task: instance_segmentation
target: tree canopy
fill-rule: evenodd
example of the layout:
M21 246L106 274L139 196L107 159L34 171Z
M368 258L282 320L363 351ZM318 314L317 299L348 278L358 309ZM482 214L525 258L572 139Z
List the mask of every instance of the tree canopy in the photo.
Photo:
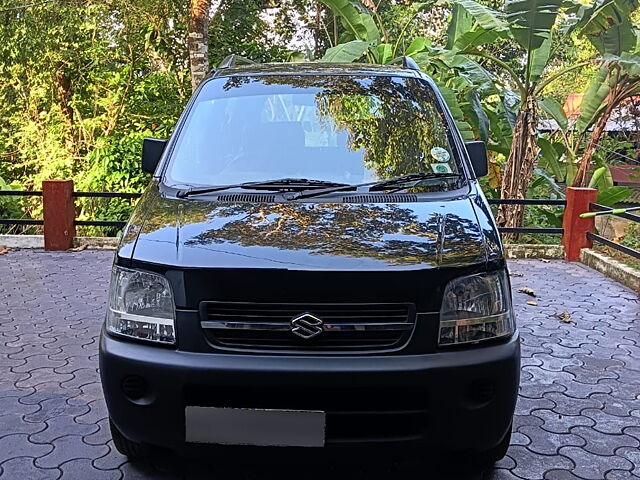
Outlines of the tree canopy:
M562 196L564 187L574 181L585 185L592 170L628 157L635 158L634 138L624 137L626 155L612 156L600 148L605 122L619 106L635 102L640 88L640 74L637 30L638 0L594 0L590 2L550 0L436 0L422 2L407 0L126 0L55 0L36 2L0 0L0 188L38 189L42 180L49 178L72 178L80 190L141 191L149 180L140 170L141 139L147 136L168 138L192 91L193 56L199 52L190 42L196 3L206 22L206 61L213 66L232 53L259 61L309 61L391 63L403 55L411 56L438 85L465 139L484 139L491 151L491 169L484 189L493 196ZM131 204L117 202L82 205L81 215L114 219L126 219ZM0 216L39 216L38 202L13 198L0 200ZM580 115L567 115L562 107L569 94L584 94ZM523 222L522 210L515 215L501 215L502 224ZM400 138L378 138L376 148L382 152L387 141L404 141ZM541 119L555 122L551 131L539 129ZM619 189L609 200L623 199L625 192ZM366 138L367 123L361 121L362 139ZM408 126L403 136L412 136Z

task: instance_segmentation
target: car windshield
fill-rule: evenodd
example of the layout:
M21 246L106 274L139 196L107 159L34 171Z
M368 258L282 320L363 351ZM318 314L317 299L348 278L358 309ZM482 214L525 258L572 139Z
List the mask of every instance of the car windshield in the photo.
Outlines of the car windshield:
M165 174L165 183L174 186L212 186L286 178L318 180L351 184L382 180L408 174L424 172L450 174L460 173L459 163L444 116L429 85L419 79L395 76L299 75L214 77L204 85L194 103L179 134ZM426 182L452 182L450 176Z

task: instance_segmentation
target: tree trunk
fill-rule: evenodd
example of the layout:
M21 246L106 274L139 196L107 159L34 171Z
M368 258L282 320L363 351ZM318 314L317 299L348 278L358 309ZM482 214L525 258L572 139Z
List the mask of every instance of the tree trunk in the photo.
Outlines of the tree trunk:
M191 77L192 89L194 92L199 85L208 73L209 69L208 50L208 35L209 17L211 5L211 0L190 0L188 31L188 42Z
M511 149L505 167L501 188L501 199L524 199L531 181L535 161L538 149L536 142L536 121L537 117L535 97L530 96L527 100L525 107L519 113L516 121ZM522 226L524 215L524 205L501 205L498 212L497 222L500 227L514 228Z
M586 187L588 182L588 173L591 166L591 161L594 153L605 130L606 124L616 103L610 94L605 101L607 105L606 109L602 113L594 125L589 142L583 153L578 166L577 172L572 184L575 187Z
M72 92L72 87L71 78L63 72L64 65L61 65L56 73L56 82L61 110L70 125L72 125L74 120L73 115L73 110L71 106Z

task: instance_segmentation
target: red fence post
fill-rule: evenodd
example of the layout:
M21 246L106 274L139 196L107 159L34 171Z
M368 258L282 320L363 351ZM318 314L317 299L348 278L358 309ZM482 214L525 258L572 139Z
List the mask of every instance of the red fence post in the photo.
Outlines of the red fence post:
M580 214L590 211L589 204L596 202L597 190L592 188L580 188L568 187L566 193L566 206L563 219L563 226L564 232L562 238L562 243L565 249L565 259L569 261L577 261L580 257L580 252L582 248L592 248L593 242L587 238L587 232L595 232L595 218L580 218Z
M73 242L75 235L75 206L73 194L74 188L72 180L45 180L42 187L43 195L44 227L44 236L45 250L52 251L68 250L73 246Z

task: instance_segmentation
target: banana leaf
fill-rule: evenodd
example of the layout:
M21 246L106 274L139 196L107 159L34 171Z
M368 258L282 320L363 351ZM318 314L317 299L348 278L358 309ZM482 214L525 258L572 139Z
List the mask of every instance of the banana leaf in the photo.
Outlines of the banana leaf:
M576 26L577 30L591 42L601 55L609 54L617 55L634 48L637 41L637 36L630 19L631 15L638 7L638 0L601 0L595 2L592 6L581 11L581 16Z
M540 148L541 156L539 160L538 166L546 171L550 172L557 182L563 182L566 177L566 170L560 162L560 156L561 156L552 143L543 137L537 138L537 143Z
M486 30L494 30L498 32L505 32L509 30L509 24L506 19L505 15L501 12L492 9L473 0L456 0L457 5L458 4L472 16L480 26Z
M529 56L529 81L532 83L537 83L542 75L543 72L548 65L551 54L552 39L552 35L550 32L549 35L542 43L539 47L532 50Z
M390 62L393 58L393 45L386 43L382 43L384 44L380 44L376 47L375 54L377 63L382 64L386 64Z
M530 52L541 47L544 41L548 39L562 3L562 0L507 0L505 4L506 19L510 26L511 33L520 46L527 52Z
M362 13L357 6L357 2L350 0L320 0L324 4L340 19L342 25L346 31L352 34L356 39L368 42L377 45L380 41L380 32L371 15L367 13Z
M506 31L488 30L477 25L473 30L468 31L457 38L451 50L454 51L462 51L470 47L477 47L495 42L497 39L505 36Z
M476 87L481 96L486 97L492 95L498 95L499 91L496 87L496 79L493 74L488 71L477 62L463 55L453 55L449 52L445 52L441 57L450 68L454 68L459 70L461 75L465 77L474 87Z
M467 103L464 109L467 118L473 128L478 132L480 139L486 143L489 141L489 119L483 108L478 95L477 91L471 91L466 94Z
M369 43L361 40L352 40L354 41L347 42L328 49L325 54L320 60L321 62L342 63L347 63L355 61L362 57L369 47Z
M603 205L611 207L624 200L630 196L632 192L628 187L620 186L613 186L599 191L597 195L597 203Z
M424 51L428 47L431 45L431 41L424 37L416 37L407 48L404 53L405 56L412 56Z
M538 100L538 105L549 115L556 121L560 129L566 131L568 127L568 120L566 115L563 109L561 104L551 97L548 97L542 100Z
M609 76L609 70L603 65L590 82L584 95L580 109L580 113L576 122L576 127L579 132L585 132L593 123L597 118L598 113L610 90L608 78Z
M447 37L446 50L452 50L458 39L471 30L473 26L473 18L469 12L463 8L457 2L453 6L449 23L447 30Z

